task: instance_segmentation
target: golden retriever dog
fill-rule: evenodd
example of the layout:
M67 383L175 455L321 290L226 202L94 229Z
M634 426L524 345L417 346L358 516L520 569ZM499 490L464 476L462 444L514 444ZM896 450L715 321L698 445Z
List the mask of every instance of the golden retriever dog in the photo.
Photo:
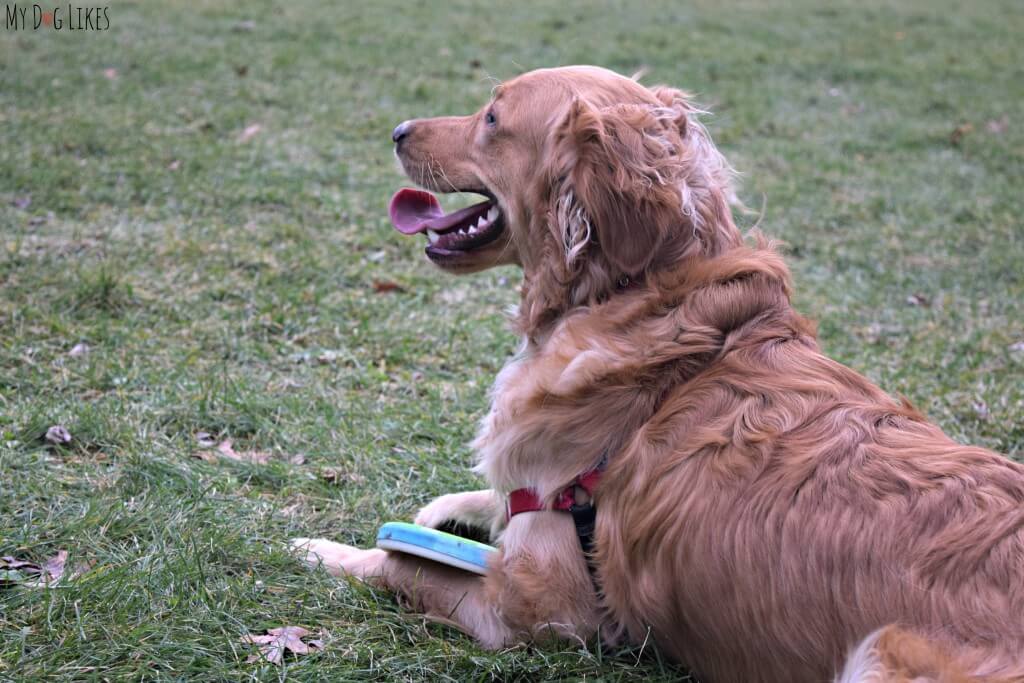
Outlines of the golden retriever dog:
M821 353L813 326L790 306L791 276L780 254L760 236L741 237L731 214L733 172L708 135L686 93L667 87L650 88L599 67L534 70L494 89L490 101L474 115L405 121L393 133L398 158L412 181L432 192L478 192L486 201L446 215L431 192L406 188L391 200L391 219L399 232L425 236L427 257L446 272L467 273L506 263L520 266L524 275L515 325L523 345L495 379L491 404L473 444L489 490L444 495L422 509L415 521L435 527L450 520L490 528L499 550L485 578L399 553L359 549L318 538L293 541L309 563L377 583L403 595L412 608L455 625L490 649L546 637L589 638L597 633L610 642L651 642L706 681L1024 681L1024 466L985 449L957 444L913 408ZM592 551L564 504L596 510ZM518 494L538 503L510 516L506 500Z

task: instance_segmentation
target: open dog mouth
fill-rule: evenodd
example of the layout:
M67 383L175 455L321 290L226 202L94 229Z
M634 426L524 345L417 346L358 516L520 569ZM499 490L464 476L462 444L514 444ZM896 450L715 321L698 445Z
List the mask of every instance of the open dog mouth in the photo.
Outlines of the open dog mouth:
M406 235L426 234L428 241L426 252L431 259L442 259L480 248L496 240L504 230L504 220L496 201L490 199L447 214L443 211L437 198L428 191L411 188L401 188L391 199L389 209L391 222L398 231Z

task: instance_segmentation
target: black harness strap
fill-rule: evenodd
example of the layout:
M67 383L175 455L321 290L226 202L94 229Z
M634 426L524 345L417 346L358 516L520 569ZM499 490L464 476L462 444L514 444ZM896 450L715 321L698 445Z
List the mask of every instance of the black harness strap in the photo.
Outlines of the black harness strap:
M569 510L574 522L577 537L586 560L588 569L597 589L595 574L595 567L592 555L593 550L596 515L596 508L591 500L583 505L573 505Z

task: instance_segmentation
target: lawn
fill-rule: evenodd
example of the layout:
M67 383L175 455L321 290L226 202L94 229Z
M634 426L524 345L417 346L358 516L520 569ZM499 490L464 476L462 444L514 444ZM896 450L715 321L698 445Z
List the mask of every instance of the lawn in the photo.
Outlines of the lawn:
M425 263L420 240L398 236L387 223L386 200L403 182L391 155L390 130L405 118L467 112L484 102L494 81L540 66L590 62L689 89L716 112L707 126L744 178L743 200L760 214L760 229L786 242L800 310L817 321L828 353L915 403L955 438L1024 459L1024 14L1020 0L823 4L815 1L759 2L312 3L149 1L112 4L108 31L0 31L0 554L40 563L63 549L82 574L47 589L0 582L0 680L224 679L441 680L670 680L684 676L649 648L610 651L595 643L488 653L451 630L402 611L388 595L305 570L284 551L288 537L321 535L366 546L383 520L407 518L438 493L477 487L468 447L492 378L516 345L503 313L516 299L517 271L509 267L455 280ZM284 625L302 626L324 638L322 651L273 664L251 662L241 636ZM265 462L238 461L201 450L227 438L238 451L270 454ZM71 442L50 445L42 437L55 424L67 428Z

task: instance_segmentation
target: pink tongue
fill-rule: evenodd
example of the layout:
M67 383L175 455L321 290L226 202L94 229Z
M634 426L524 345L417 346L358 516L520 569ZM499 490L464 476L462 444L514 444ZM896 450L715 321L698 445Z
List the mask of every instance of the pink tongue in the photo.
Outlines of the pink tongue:
M444 216L444 212L435 196L429 192L411 188L402 188L394 194L390 202L389 209L390 218L393 225L399 232L409 235L425 231L428 227L428 221Z

